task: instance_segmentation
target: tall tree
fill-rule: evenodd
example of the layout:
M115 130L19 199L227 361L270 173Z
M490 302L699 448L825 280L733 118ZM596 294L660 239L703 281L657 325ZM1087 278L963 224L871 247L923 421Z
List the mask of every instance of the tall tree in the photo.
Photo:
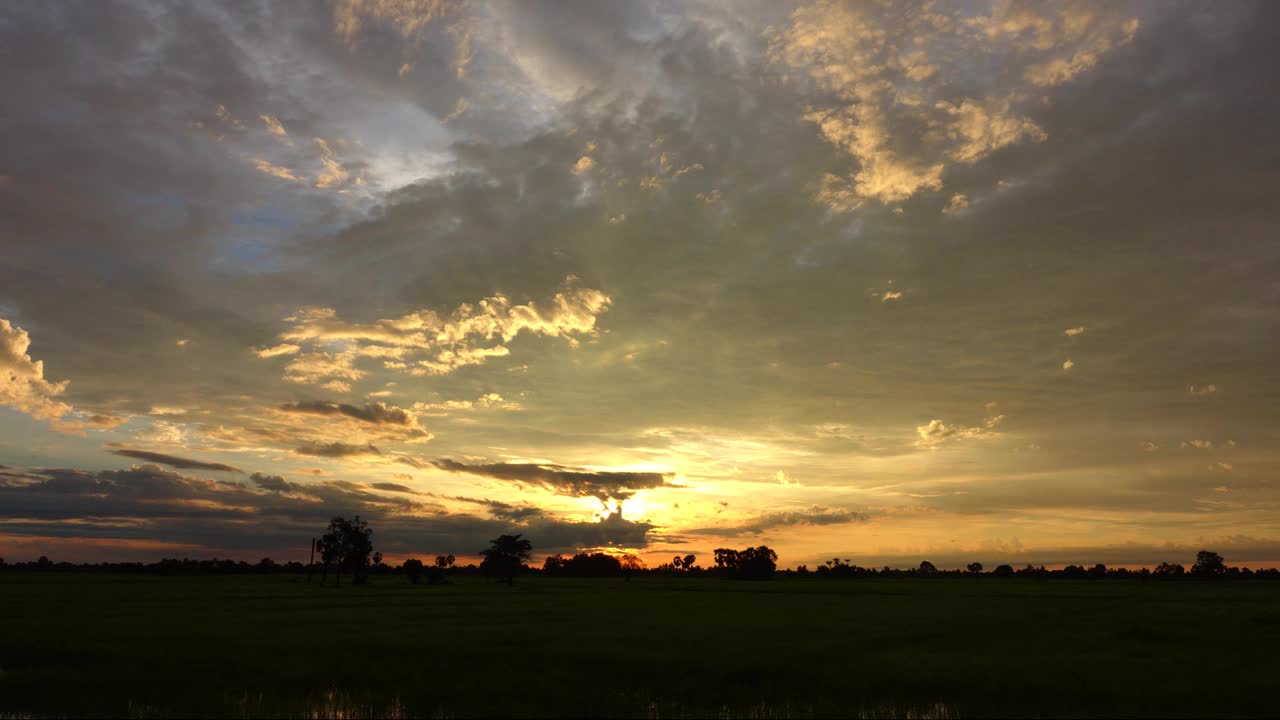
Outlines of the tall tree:
M513 582L515 574L530 560L532 547L530 542L519 534L514 535L502 535L490 542L492 546L480 552L483 558L480 568L483 573L508 584Z
M1207 577L1214 578L1222 576L1226 571L1225 561L1222 556L1215 552L1205 550L1201 550L1197 555L1197 559L1190 572L1197 577Z
M331 520L328 530L319 541L324 568L323 583L330 565L334 566L337 571L337 584L339 584L343 568L350 570L353 584L363 584L367 578L370 559L373 549L371 537L373 532L366 522L355 516L349 520L338 516Z

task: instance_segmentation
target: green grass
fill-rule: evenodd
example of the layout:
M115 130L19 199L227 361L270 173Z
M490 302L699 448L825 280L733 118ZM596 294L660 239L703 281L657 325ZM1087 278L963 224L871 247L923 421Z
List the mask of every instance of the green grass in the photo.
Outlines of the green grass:
M322 588L292 576L178 578L13 572L0 575L0 715L247 716L488 716L492 715L805 717L827 715L902 716L1079 715L1252 716L1276 714L1275 688L1280 674L1280 585L1269 583L1082 582L981 579L831 581L788 579L760 583L642 577L631 580L524 579L509 587L469 578L444 586L412 586L397 577L375 578L367 588Z

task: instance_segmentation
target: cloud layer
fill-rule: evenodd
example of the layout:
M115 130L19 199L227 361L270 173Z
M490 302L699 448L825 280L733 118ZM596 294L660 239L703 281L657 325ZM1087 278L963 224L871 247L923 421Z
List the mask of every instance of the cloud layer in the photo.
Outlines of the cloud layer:
M331 512L371 516L390 548L471 552L504 529L527 531L539 547L697 552L736 542L768 543L790 564L829 558L1012 557L1135 556L1229 538L1252 557L1274 546L1280 440L1273 428L1280 340L1271 146L1278 10L1266 2L1204 8L1146 3L907 2L567 3L341 2L284 6L255 0L177 5L124 0L107 4L15 3L0 7L5 121L0 128L0 454L6 494L0 556L181 546L180 554L296 552Z

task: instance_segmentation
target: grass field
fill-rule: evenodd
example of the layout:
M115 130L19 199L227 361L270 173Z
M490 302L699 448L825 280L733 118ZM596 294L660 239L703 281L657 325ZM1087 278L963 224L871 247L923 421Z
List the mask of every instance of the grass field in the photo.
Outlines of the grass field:
M1273 715L1279 711L1280 585L1272 583L1046 582L1018 579L889 579L854 581L787 579L759 583L649 577L622 580L523 579L511 587L465 578L444 586L410 585L398 578L375 578L370 588L322 588L292 576L162 578L104 574L0 573L0 715L419 716L433 717L502 715L796 717L831 715L950 717L1005 715Z

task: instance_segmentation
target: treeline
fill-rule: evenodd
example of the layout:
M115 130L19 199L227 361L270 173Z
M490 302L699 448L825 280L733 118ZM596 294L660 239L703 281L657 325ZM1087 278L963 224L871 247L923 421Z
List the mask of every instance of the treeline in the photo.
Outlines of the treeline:
M1004 563L988 570L976 562L961 570L939 570L926 560L919 567L906 569L862 567L839 559L811 568L805 564L793 569L778 570L749 552L747 562L742 562L741 550L737 564L727 558L719 565L702 567L693 554L650 568L634 556L584 552L573 556L551 555L539 567L522 563L512 567L512 576L589 577L659 576L668 577L718 577L736 579L766 579L773 576L821 579L895 578L900 577L957 578L976 577L1087 580L1153 579L1160 580L1203 578L1280 580L1280 568L1253 569L1230 566L1161 564L1153 568L1127 569L1098 564L1091 566L1070 565L1056 570L1032 565L1016 568ZM276 562L266 557L255 563L226 559L165 558L157 562L79 563L55 562L43 556L38 561L7 563L0 558L0 571L89 572L148 574L169 576L202 575L323 574L323 565L318 562L313 565L295 561ZM439 555L426 562L412 557L399 565L371 561L360 577L402 577L409 582L437 584L452 576L467 577L495 576L490 568L475 564L457 565L453 555Z
M413 557L396 566L383 563L383 554L373 549L373 530L357 516L350 519L335 517L322 537L312 539L310 562L276 562L266 557L255 563L225 559L200 560L167 558L154 563L135 562L78 564L52 561L43 555L37 561L8 564L0 557L0 570L35 571L80 571L185 575L261 574L304 573L309 583L318 572L321 585L327 584L331 573L339 586L345 574L354 585L365 584L371 576L402 576L414 585L425 579L431 584L439 584L451 576L487 576L509 584L522 574L537 574L552 577L623 577L629 580L634 575L704 577L747 580L767 580L779 575L798 578L846 579L889 577L961 578L974 577L1091 580L1132 579L1259 579L1280 580L1280 568L1257 569L1230 567L1219 553L1201 550L1190 567L1166 562L1152 568L1131 569L1071 565L1053 570L1030 565L1017 569L1005 563L987 571L981 563L971 563L963 570L941 570L927 560L910 569L860 567L846 559L834 558L812 569L803 564L792 570L777 570L777 552L764 545L742 549L716 548L713 554L714 566L700 567L696 555L674 556L671 561L650 569L636 555L598 552L547 556L540 568L531 566L532 543L520 535L501 535L480 552L482 563L458 566L454 554L436 556L430 564Z
M783 574L801 577L846 578L897 577L1018 577L1038 579L1149 579L1168 580L1184 578L1271 579L1280 581L1280 569L1270 568L1255 570L1227 565L1222 556L1215 552L1203 550L1197 554L1196 562L1189 567L1165 562L1151 568L1130 569L1121 567L1112 569L1101 563L1092 566L1068 565L1062 568L1051 570L1042 565L1038 567L1030 564L1017 569L1006 563L987 571L981 563L971 563L963 570L939 570L932 562L924 561L916 568L896 569L885 566L879 569L864 567L836 558L812 569L802 564L794 570L781 571Z

